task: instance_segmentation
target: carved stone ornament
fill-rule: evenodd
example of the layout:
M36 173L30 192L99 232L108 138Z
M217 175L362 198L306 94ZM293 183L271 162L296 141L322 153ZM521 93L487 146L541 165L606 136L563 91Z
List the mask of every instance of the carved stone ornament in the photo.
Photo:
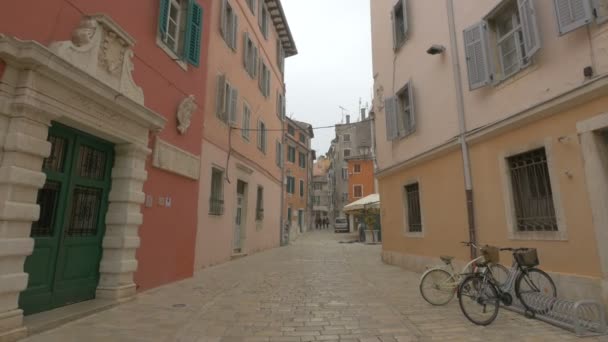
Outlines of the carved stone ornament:
M49 49L75 66L85 71L95 78L113 88L127 97L142 105L144 104L144 97L143 90L135 84L132 75L134 68L132 60L134 55L132 50L135 40L109 17L102 14L84 16L79 25L74 31L70 41L55 42L50 45Z
M197 104L196 104L194 95L190 95L183 99L180 104L178 108L177 115L178 126L177 128L180 134L184 135L191 124L191 118L193 114L197 109Z
M373 101L373 111L376 113L383 111L385 106L384 101L384 86L380 85L376 87L375 94Z

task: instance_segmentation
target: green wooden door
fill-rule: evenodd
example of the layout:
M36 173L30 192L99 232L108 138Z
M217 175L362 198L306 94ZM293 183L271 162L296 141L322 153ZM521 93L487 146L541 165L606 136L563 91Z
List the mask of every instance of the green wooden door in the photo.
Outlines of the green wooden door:
M20 306L26 315L94 298L99 278L99 266L102 250L101 244L105 228L105 216L107 208L111 169L113 161L113 145L75 130L54 123L49 132L49 140L52 145L51 155L43 162L43 169L47 176L46 184L38 193L38 203L40 207L40 219L32 224L31 235L35 242L33 254L26 259L25 270L29 275L28 288L20 295Z

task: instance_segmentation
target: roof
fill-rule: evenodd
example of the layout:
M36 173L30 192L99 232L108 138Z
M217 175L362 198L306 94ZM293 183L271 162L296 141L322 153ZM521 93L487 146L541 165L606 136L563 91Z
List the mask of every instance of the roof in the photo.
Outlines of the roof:
M274 25L277 32L282 45L285 52L285 57L290 57L296 55L298 52L291 32L280 0L265 0L267 7Z
M379 208L380 202L380 198L379 194L372 194L346 205L343 209L344 212L349 212L366 209L367 208Z
M295 120L288 117L287 119L295 125L298 126L299 129L307 132L310 138L314 138L314 131L311 124Z

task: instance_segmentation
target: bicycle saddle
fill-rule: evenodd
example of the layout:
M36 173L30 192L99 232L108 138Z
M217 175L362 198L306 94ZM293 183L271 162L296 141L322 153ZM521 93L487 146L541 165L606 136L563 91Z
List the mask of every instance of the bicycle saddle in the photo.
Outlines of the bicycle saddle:
M455 258L452 256L440 256L440 259L447 264L451 263L451 261Z

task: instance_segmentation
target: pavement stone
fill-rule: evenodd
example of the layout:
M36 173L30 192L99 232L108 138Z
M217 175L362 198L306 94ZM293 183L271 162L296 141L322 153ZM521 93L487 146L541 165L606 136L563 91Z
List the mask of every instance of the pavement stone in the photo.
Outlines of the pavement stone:
M200 271L192 278L138 294L135 300L26 339L27 342L111 341L208 342L257 342L350 341L363 342L464 341L579 341L571 332L501 309L495 322L486 328L472 325L462 314L456 301L442 307L430 306L420 296L418 290L419 274L383 264L380 257L381 246L352 243L342 243L353 239L352 235L334 234L328 231L315 231L304 234L292 245L263 252ZM606 337L584 339L586 341L607 341Z

